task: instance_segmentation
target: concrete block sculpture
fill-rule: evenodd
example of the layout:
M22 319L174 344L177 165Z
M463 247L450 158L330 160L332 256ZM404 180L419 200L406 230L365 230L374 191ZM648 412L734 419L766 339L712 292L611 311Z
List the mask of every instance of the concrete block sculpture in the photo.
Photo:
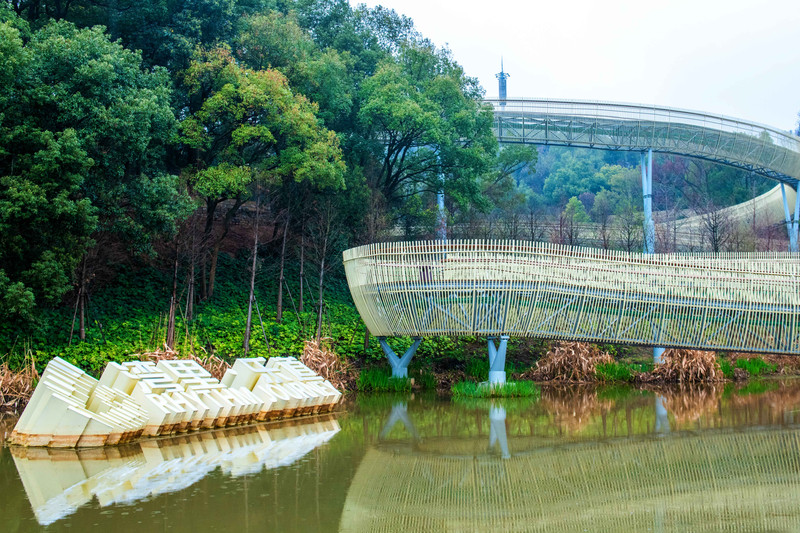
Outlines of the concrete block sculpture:
M268 360L260 357L248 359L237 359L231 369L228 370L223 378L222 383L232 388L242 388L250 391L263 401L263 406L257 420L269 420L329 411L333 409L341 397L341 393L328 382L293 357L273 357Z
M27 446L74 447L113 445L128 442L137 438L143 433L147 420L147 412L128 395L106 386L79 369L56 356L48 365L28 404L10 437L12 443Z
M341 397L341 392L293 357L275 357L268 360L262 358L238 359L220 382L194 360L162 360L157 363L138 361L108 364L99 381L59 358L51 360L11 437L11 443L24 446L77 447L113 445L131 441L142 436L158 436L331 411Z

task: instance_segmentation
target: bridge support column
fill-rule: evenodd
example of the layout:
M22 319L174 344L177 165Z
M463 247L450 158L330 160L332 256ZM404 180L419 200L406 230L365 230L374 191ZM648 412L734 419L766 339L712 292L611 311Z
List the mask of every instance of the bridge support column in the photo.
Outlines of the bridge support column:
M781 189L785 214L785 218L789 239L789 251L796 253L799 251L798 239L798 235L800 227L800 193L796 192L794 215L794 217L791 216L787 199L785 188L785 184L781 182Z
M444 177L440 175L440 187L437 193L437 198L438 210L437 221L436 236L437 240L443 241L447 241L447 219L444 200Z
M499 337L499 345L495 345L495 341L496 337L489 337L488 341L489 361L490 365L489 374L489 386L499 385L503 385L506 381L505 362L507 347L509 336L505 335Z
M643 252L646 254L654 254L655 244L655 231L654 222L652 216L652 159L653 153L651 148L646 152L642 152L640 165L642 173L642 180L644 211L644 235ZM655 364L661 364L664 348L658 347L653 347L653 359Z
M386 337L378 337L378 340L391 366L393 378L408 378L408 366L422 339L419 337L415 337L413 343L404 354L402 357L398 357L392 349L391 349L386 341Z

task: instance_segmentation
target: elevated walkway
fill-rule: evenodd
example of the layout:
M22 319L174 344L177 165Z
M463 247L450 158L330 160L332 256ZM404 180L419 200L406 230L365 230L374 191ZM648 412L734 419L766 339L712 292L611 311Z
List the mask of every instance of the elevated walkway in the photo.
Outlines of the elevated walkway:
M415 337L481 335L502 340L495 351L505 357L505 341L511 336L698 349L796 354L800 351L800 264L792 253L714 254L641 254L520 241L423 241L368 245L344 251L344 265L353 299L369 331L377 337L406 336Z
M494 128L499 142L596 148L600 149L644 152L648 150L709 160L751 171L795 188L800 177L800 138L770 126L719 115L660 106L593 101L525 98L485 99L493 107L495 117Z

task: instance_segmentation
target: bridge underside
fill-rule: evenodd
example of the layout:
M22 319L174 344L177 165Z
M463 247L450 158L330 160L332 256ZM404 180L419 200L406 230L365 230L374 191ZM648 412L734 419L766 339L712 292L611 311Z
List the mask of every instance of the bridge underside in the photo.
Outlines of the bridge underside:
M345 267L354 301L370 332L378 337L403 336L419 337L472 335L528 337L698 349L796 354L800 351L800 303L799 266L789 253L743 254L667 254L649 255L513 241L395 242L366 246L345 251Z

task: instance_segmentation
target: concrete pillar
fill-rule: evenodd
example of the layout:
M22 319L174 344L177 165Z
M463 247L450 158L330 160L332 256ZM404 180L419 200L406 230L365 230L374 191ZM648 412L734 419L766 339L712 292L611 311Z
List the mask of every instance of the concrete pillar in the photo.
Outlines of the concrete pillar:
M415 337L413 343L404 354L402 357L398 357L392 349L391 349L386 341L386 337L378 337L378 340L389 362L392 369L392 378L408 378L408 366L422 339L419 337Z
M800 193L796 193L795 202L794 217L791 216L787 199L785 188L785 184L781 182L781 187L787 230L789 238L789 251L796 253L798 252L798 231L800 228Z
M655 242L655 233L654 222L652 216L652 149L649 149L646 153L642 151L640 164L642 173L643 203L644 207L644 241L643 252L646 254L654 254ZM653 347L653 360L655 364L661 364L664 348L660 347Z
M489 374L489 382L490 386L504 384L506 381L505 362L507 346L509 336L505 335L499 337L500 342L498 347L495 343L496 337L489 337L488 341L489 361L490 365Z
M436 236L437 240L443 241L447 241L447 219L444 200L444 177L440 175L440 188L437 193L437 198L438 210L437 221Z
M644 208L644 253L653 254L654 250L655 239L654 222L652 216L652 148L646 154L642 151L641 158L642 180Z

